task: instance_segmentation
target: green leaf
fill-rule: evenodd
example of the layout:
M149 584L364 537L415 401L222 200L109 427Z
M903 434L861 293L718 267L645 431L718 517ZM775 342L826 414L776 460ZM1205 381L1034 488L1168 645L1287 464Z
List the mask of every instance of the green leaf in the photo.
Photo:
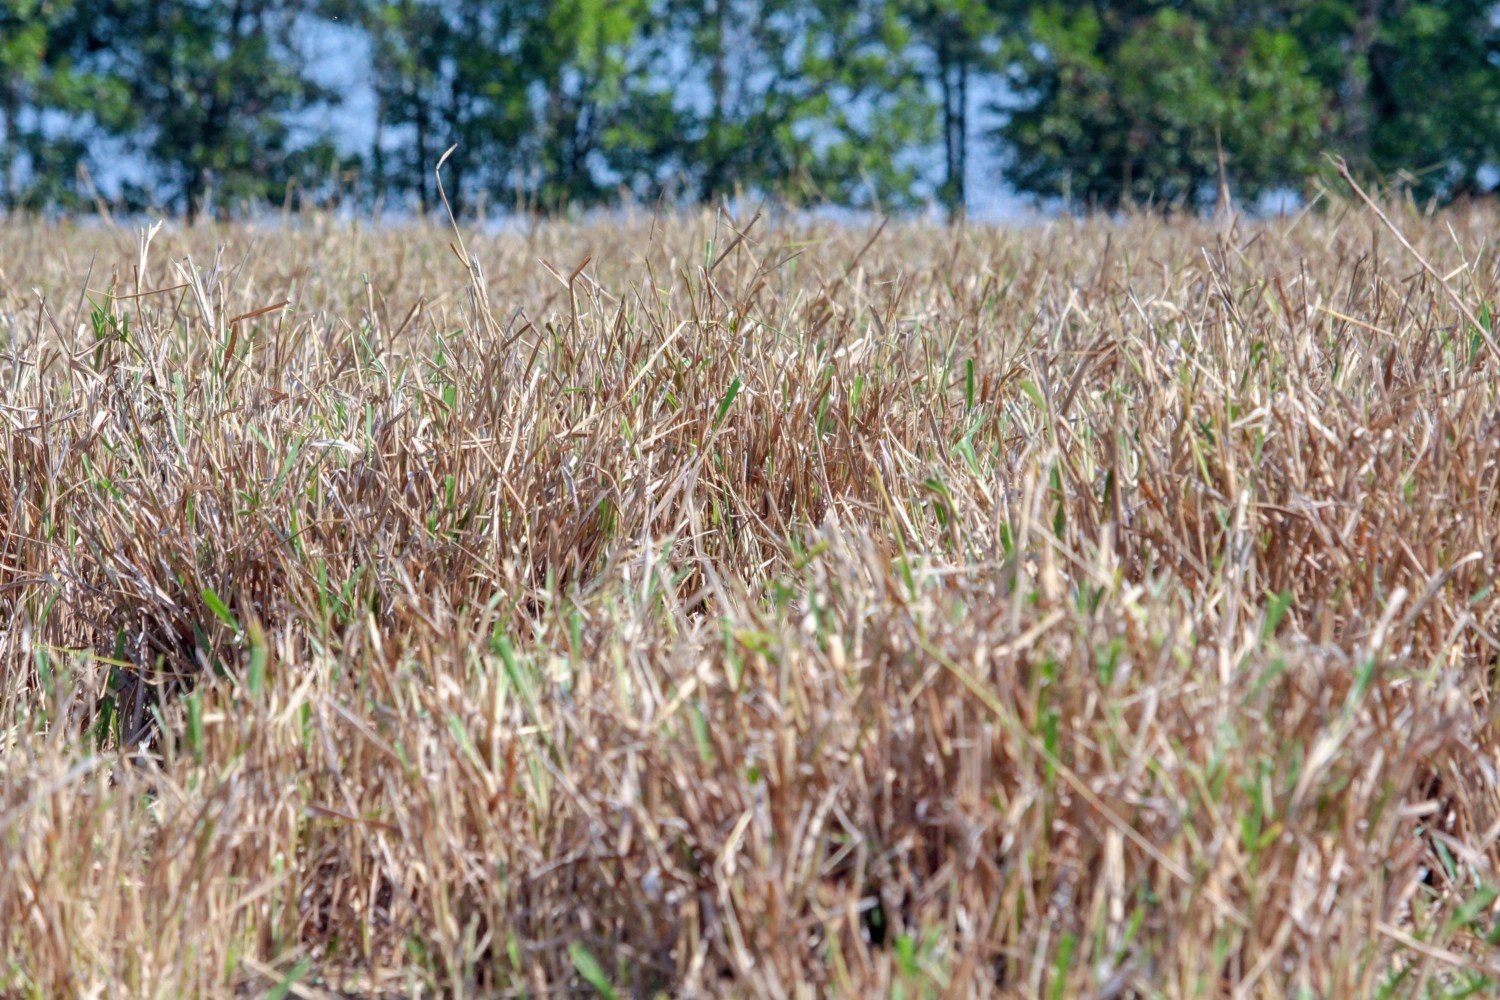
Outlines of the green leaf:
M742 384L740 376L735 376L724 398L720 403L713 426L716 428L721 425L730 408L739 394Z
M251 645L247 675L247 684L252 696L259 696L264 687L267 659L267 645L264 633L256 623L251 623Z
M607 977L602 967L584 945L575 941L568 946L569 955L576 970L605 1000L616 1000L617 994Z
M202 708L200 693L195 691L186 697L186 711L187 719L186 734L189 747L195 756L201 755L203 743Z
M1046 407L1045 399L1039 388L1030 380L1022 380L1020 383L1020 388L1025 395L1031 400L1038 409L1045 411Z
M1267 606L1259 640L1263 643L1274 634L1285 614L1292 604L1293 598L1292 592L1288 590L1275 595Z
M277 985L266 994L267 1000L283 1000L291 991L293 986L312 969L313 963L312 958L304 958L291 969L281 980Z
M240 626L237 620L223 600L211 588L204 588L201 594L202 599L209 609L225 624L236 632L240 632Z

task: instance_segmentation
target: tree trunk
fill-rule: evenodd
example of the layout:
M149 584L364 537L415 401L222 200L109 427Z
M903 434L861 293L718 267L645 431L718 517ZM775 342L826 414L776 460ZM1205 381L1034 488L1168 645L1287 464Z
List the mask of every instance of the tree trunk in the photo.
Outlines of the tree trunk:
M14 92L7 90L0 100L0 175L3 175L3 191L0 196L3 201L0 205L7 214L15 209L18 181L16 175L16 160L15 141L17 134L15 123L18 101Z
M955 88L952 76L952 61L947 41L940 36L935 55L942 105L942 123L945 161L943 181L940 192L940 199L950 218L954 212L956 191L955 185L958 173L958 159L959 153L956 139L957 117L955 113Z
M953 203L950 207L950 220L956 214L960 220L967 212L967 162L969 62L966 54L959 60L958 71L957 105L955 173L953 179Z
M386 101L382 91L377 90L377 105L371 151L373 202L378 213L382 207L385 194L386 172L385 156L383 146L384 127L387 115Z
M1350 51L1345 78L1343 136L1342 144L1351 160L1359 167L1370 166L1373 125L1370 92L1371 56L1378 37L1381 15L1381 0L1366 0L1364 8L1355 24L1350 42Z
M428 106L421 93L415 95L416 108L415 119L417 161L414 170L420 211L424 216L431 211L432 203L429 193L428 171L432 164L430 155Z
M714 48L710 79L711 101L711 114L707 138L708 170L701 189L701 200L706 203L711 201L721 193L726 172L724 163L723 136L724 108L727 94L727 74L725 44L724 4L729 0L715 0L710 12Z
M464 211L466 194L463 181L464 173L464 157L470 154L469 150L459 148L447 162L452 186L444 185L448 200L448 208L455 217L461 217ZM454 145L462 134L462 99L458 75L456 71L450 82L445 121L447 133L443 141L449 146Z

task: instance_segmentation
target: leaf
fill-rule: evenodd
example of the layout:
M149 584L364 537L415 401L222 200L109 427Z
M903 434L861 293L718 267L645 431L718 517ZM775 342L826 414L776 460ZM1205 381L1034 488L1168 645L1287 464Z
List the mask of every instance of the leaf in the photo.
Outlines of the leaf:
M186 733L189 747L195 756L201 755L203 730L201 701L198 691L193 691L186 699L186 708L187 722Z
M600 995L610 1000L616 1000L617 994L599 963L583 944L575 942L568 946L569 955L576 970Z
M737 375L733 380L724 398L719 406L713 426L716 428L721 425L729 409L739 394L742 384L741 378Z
M283 1000L290 993L293 986L312 969L313 962L311 958L304 958L287 973L277 985L266 994L267 1000Z
M252 695L258 697L264 687L267 659L267 645L265 636L261 628L252 620L251 627L251 645L247 675L247 684Z
M1020 388L1023 392L1035 405L1039 409L1045 411L1046 407L1045 399L1039 388L1030 380L1022 380L1020 383Z
M1077 944L1077 937L1069 932L1062 936L1059 944L1054 965L1050 996L1054 1000L1058 1000L1067 993L1068 982L1067 974L1069 970L1073 954Z
M211 588L204 588L201 594L202 599L209 609L225 624L236 632L240 632L240 626L237 620L223 600Z
M1259 640L1263 643L1275 633L1293 600L1293 593L1289 590L1284 590L1273 597L1267 606Z

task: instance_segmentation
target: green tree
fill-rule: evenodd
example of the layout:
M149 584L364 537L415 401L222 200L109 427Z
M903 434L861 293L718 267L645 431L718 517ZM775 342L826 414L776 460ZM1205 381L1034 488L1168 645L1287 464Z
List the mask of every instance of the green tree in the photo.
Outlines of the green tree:
M456 210L465 211L484 195L545 209L604 201L620 188L647 199L668 195L708 202L741 189L796 199L865 200L908 197L916 174L910 151L922 142L931 122L918 81L901 73L891 59L894 25L883 2L816 0L388 0L379 4L345 4L371 35L380 124L370 161L377 188L413 197L425 211L436 204L432 168L445 148L458 145L443 183Z
M292 182L319 183L335 166L332 144L325 136L298 137L292 117L328 111L334 96L313 83L297 42L312 15L307 3L287 0L80 0L75 9L73 39L81 60L95 72L112 76L124 87L134 114L129 131L131 150L153 168L159 183L158 196L192 216L204 211L227 212L233 204L279 197Z
M1034 8L1013 48L1009 84L1018 100L999 136L1009 147L1008 177L1019 190L1105 208L1144 201L1199 207L1216 198L1221 148L1232 190L1244 199L1305 180L1324 145L1328 127L1321 112L1327 98L1292 23L1272 5L1211 0L1177 3L1100 1L1083 5L1051 4Z
M681 178L682 195L705 203L741 190L792 199L858 203L909 199L917 173L912 153L932 135L932 117L920 85L892 55L901 39L884 3L830 0L664 0L655 7L656 81L668 91L657 95L655 123L638 131L654 137L656 185L670 187L670 178Z
M437 205L433 168L447 147L458 146L445 173L444 188L455 211L467 211L484 195L539 207L600 200L607 195L607 153L641 70L633 56L645 9L644 0L389 0L379 4L354 3L345 7L366 27L372 43L379 122L370 160L377 190L414 197L424 213Z
M998 69L1000 44L1010 5L992 0L893 0L893 12L906 32L908 50L913 56L910 72L926 82L938 101L943 151L943 175L936 194L950 215L961 213L968 202L967 179L969 161L971 90L978 78L990 76Z
M1494 179L1485 175L1500 159L1500 30L1496 4L1483 0L1443 0L1437 3L1408 0L1315 0L1288 5L1289 15L1312 58L1313 71L1329 94L1337 116L1333 130L1336 147L1356 169L1382 179L1404 179L1419 196L1443 198L1494 190Z
M650 10L645 0L560 0L549 5L546 34L552 41L545 54L539 52L540 86L545 93L537 171L527 194L543 207L599 202L610 194L610 180L623 180L633 140L647 136L633 128L643 120L639 108L649 114L661 106L650 94L648 68L641 43Z
M118 125L125 107L121 89L110 78L78 70L66 38L74 4L69 0L0 0L0 207L7 208L76 203L78 169L86 163L90 133Z
M519 147L530 126L527 58L537 44L526 22L535 21L541 5L480 0L394 0L372 4L354 3L351 8L370 34L378 124L370 157L376 192L414 195L424 213L438 204L433 171L444 150L453 145L460 147L450 169L447 193L460 211L479 185L503 175L523 161Z

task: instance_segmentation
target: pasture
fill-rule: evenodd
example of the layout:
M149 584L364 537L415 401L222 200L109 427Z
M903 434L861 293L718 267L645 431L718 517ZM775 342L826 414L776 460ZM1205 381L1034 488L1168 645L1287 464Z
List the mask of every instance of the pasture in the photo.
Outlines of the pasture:
M6 995L591 995L1450 996L1500 985L1500 756L1491 702L1500 637L1500 354L1489 326L1498 286L1492 209L1421 213L1392 203L1389 222L1356 204L1276 220L1060 219L1016 229L895 223L883 229L709 215L547 224L492 235L332 222L161 230L12 223L0 231L0 989Z

